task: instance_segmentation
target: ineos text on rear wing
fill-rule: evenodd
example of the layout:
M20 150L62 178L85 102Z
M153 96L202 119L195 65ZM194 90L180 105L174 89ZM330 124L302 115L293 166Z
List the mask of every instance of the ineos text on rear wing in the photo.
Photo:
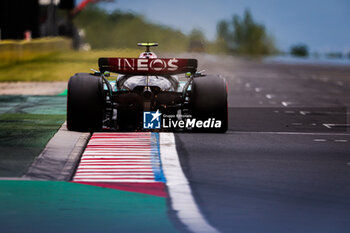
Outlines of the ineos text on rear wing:
M98 62L99 64L99 68L101 72L108 71L117 73L121 74L140 75L172 75L189 72L195 73L197 69L197 59L166 58L157 58L153 59L139 58L99 58Z

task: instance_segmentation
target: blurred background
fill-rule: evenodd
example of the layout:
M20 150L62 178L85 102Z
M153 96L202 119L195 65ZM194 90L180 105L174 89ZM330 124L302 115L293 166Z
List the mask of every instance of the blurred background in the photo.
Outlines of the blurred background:
M178 1L138 0L131 1L123 0L1 0L0 8L0 81L42 81L67 80L72 73L96 67L97 58L101 56L137 56L139 52L136 47L136 42L158 42L160 45L155 52L172 52L181 53L190 52L228 55L291 63L325 63L350 65L350 28L347 24L350 20L350 2L346 0L307 0L284 1L270 0L259 1L249 0L188 1L182 0ZM12 75L18 72L25 72L25 75Z

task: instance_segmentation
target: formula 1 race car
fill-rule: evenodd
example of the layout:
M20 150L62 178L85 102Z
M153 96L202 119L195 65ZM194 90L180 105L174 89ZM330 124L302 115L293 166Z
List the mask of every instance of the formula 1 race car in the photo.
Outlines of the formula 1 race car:
M68 84L67 109L67 126L69 130L86 132L107 130L118 131L138 131L152 129L169 131L184 130L191 130L203 132L227 132L228 124L227 95L227 87L225 79L217 75L205 75L197 71L197 59L159 58L154 53L150 51L150 47L159 45L155 43L140 43L137 45L146 47L146 51L141 53L139 58L98 58L99 71L91 73L78 73L71 77ZM179 81L177 74L185 73L186 81ZM146 126L145 121L147 112L153 115ZM155 119L159 121L157 126L151 128ZM116 79L112 80L111 72L117 74ZM163 121L159 122L161 114Z

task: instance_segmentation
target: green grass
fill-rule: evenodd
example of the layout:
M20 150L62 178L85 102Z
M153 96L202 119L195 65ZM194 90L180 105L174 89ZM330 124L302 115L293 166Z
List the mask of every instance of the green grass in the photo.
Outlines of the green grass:
M66 116L66 96L0 96L0 177L15 177L22 176L26 171L37 155L39 155L49 140L56 132L65 120Z
M121 50L112 50L78 51L80 52L72 51L62 52L53 54L39 58L26 61L18 62L5 65L0 65L0 82L35 81L67 81L74 73L83 72L91 72L90 68L98 69L98 65L97 62L99 57L137 57L141 50L119 49Z
M121 232L125 233L138 232L168 232L166 233L178 232L171 223L167 215L167 200L166 198L137 193L123 191L67 182L41 181L8 181L2 180L0 183L0 205L2 209L0 212L0 218L1 232L42 232L49 233L72 232L83 232L87 233L98 232Z
M15 177L23 175L34 159L42 150L50 139L56 132L65 120L65 115L30 114L20 113L6 113L1 115L0 116L0 162L0 176L11 177Z

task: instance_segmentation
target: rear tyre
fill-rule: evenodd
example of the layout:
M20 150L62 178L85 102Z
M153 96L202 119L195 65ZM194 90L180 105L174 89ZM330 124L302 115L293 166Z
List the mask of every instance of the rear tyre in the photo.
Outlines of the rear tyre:
M67 106L67 128L72 131L77 131L86 132L97 131L102 129L103 119L104 100L103 83L102 78L86 73L78 73L71 77L68 83Z
M227 93L227 85L225 79L219 76L215 75L207 75L209 76L199 77L194 79L192 85L192 100L193 114L195 119L205 121L211 118L213 122L221 121L221 126L218 128L198 128L194 129L195 131L206 132L218 132L223 133L227 131L228 127L228 116Z

